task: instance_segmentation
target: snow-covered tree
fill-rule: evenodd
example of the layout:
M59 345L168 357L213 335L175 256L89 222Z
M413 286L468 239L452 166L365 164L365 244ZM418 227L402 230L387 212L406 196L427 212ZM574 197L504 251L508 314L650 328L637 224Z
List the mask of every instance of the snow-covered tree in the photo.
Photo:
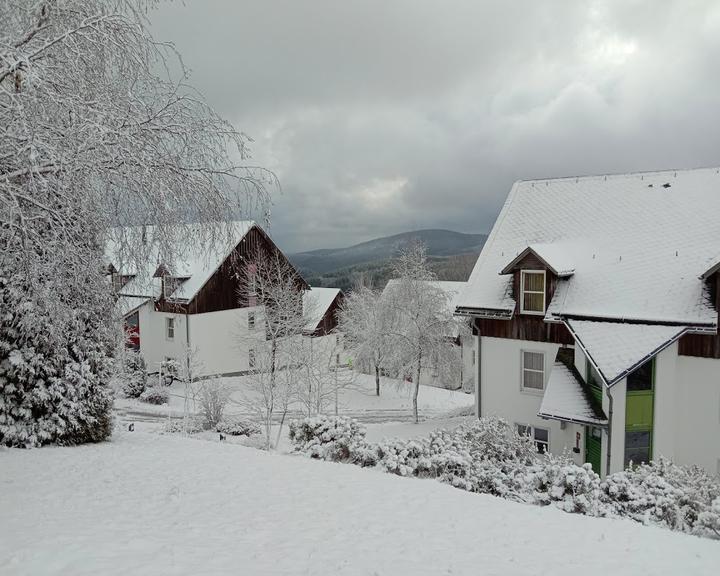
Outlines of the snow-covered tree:
M252 355L247 389L240 403L262 421L266 437L266 448L272 449L271 430L274 418L280 417L279 439L290 406L296 397L296 390L301 372L298 368L303 358L301 337L308 320L303 308L303 281L294 268L278 250L266 251L258 250L246 265L246 269L241 281L240 298L244 300L253 299L262 310L255 322L255 329L247 335L239 336L239 344L245 349L252 350Z
M269 189L276 185L272 174L246 165L248 138L216 114L197 92L185 84L185 71L172 46L154 41L148 31L146 15L154 0L30 0L0 2L0 259L0 275L6 279L3 298L14 306L0 325L0 417L2 442L13 444L33 444L101 439L109 433L109 426L99 426L93 433L77 423L91 413L98 423L110 417L97 411L109 407L105 390L111 351L111 287L104 274L103 249L110 237L120 245L127 259L141 259L158 246L165 260L171 263L180 235L203 234L195 239L204 244L227 232L222 224L256 203L265 204ZM123 237L117 225L156 225L150 247L143 236ZM200 220L215 226L189 227L177 225ZM84 381L78 383L78 374L58 375L80 366ZM62 378L51 391L46 389L53 378ZM56 386L69 388L61 394Z
M436 284L434 275L428 267L425 248L421 242L412 242L401 249L394 266L395 281L388 285L382 295L382 307L391 311L392 325L387 333L391 358L398 372L404 376L410 376L413 381L413 417L418 423L418 411L417 402L423 366L431 369L440 377L448 373L455 373L459 370L457 349L455 339L464 326L452 316L447 294Z
M393 325L395 321L396 308L390 305L388 299L383 299L380 293L360 284L350 294L344 301L339 314L339 331L343 334L346 344L352 355L354 365L358 367L368 366L374 371L376 387L376 395L380 396L380 378L381 372L393 353L390 334L394 331Z

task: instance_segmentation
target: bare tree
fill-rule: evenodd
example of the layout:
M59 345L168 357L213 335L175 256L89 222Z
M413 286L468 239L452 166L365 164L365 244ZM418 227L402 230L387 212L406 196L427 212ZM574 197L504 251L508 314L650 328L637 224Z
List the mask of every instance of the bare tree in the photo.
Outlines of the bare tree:
M333 333L328 335L316 338L305 336L302 342L300 364L301 377L296 388L296 394L298 401L307 415L326 413L333 404L337 415L339 396L340 392L352 384L354 380L352 372L339 362L343 349L339 334Z
M412 375L413 385L413 412L415 423L419 420L417 403L423 366L430 367L438 374L458 370L458 358L455 340L463 326L453 317L448 300L448 296L437 284L433 273L429 270L424 246L418 242L412 242L402 249L395 262L394 271L397 279L389 283L382 295L383 305L394 311L395 322L388 334L391 344L392 360L401 375Z
M391 334L394 330L393 326L396 320L396 306L390 306L388 299L383 299L380 293L360 284L345 300L339 314L339 331L344 335L347 345L353 356L353 361L359 366L367 365L374 371L376 387L376 395L380 396L380 375L386 363L393 353L391 342Z
M247 379L249 385L241 401L242 405L261 419L265 428L267 449L272 448L271 431L274 418L279 416L280 422L276 443L280 437L283 425L291 404L295 398L295 392L300 371L298 367L302 359L301 337L308 320L303 309L303 281L295 269L277 249L270 252L258 250L241 271L240 300L253 302L262 309L255 321L255 330L246 336L239 336L239 344L244 348L253 352L251 370Z

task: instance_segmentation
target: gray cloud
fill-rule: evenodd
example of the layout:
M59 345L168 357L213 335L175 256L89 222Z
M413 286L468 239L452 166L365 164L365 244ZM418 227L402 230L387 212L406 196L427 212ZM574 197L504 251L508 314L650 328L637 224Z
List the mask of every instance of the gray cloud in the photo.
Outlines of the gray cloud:
M422 227L440 227L477 232L489 230L514 179L719 164L720 135L715 118L720 100L720 80L715 72L720 52L720 6L711 0L578 2L574 0L497 2L458 1L292 0L188 0L164 5L151 16L157 39L174 41L193 73L192 81L217 109L254 138L254 161L276 171L284 189L275 199L271 231L286 251L346 245L372 237Z

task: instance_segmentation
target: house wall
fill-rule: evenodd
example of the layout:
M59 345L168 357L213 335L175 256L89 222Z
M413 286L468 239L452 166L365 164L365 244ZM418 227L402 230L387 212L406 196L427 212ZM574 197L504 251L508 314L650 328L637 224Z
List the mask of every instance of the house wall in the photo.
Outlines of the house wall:
M675 440L674 460L680 464L698 464L711 473L720 473L720 360L685 356L677 356L676 363L675 394L673 399L675 419L675 428L673 432Z
M611 387L609 393L612 397L612 414L610 411L610 401L607 388L603 395L603 409L605 413L610 419L611 432L610 441L611 450L610 459L610 471L606 469L607 462L608 436L606 432L603 436L601 467L605 473L613 473L624 469L625 429L626 381L627 380L623 379Z
M501 416L513 424L523 424L549 429L550 450L554 453L561 453L564 449L571 450L575 445L576 432L581 432L581 442L584 442L584 427L568 423L563 430L559 421L543 419L537 416L542 400L542 393L521 390L521 354L523 350L543 352L545 356L545 386L556 356L559 344L506 339L480 336L481 355L480 372L481 389L480 394L480 416ZM581 449L581 454L572 454L579 464L584 455Z
M259 349L265 341L261 307L251 307L190 315L190 346L193 351L194 359L198 364L197 373L201 376L242 373L251 370L249 363L249 348ZM248 317L251 312L256 315L254 330L248 329Z
M168 358L180 360L184 357L186 345L186 331L185 316L181 314L175 314L155 311L150 302L139 309L140 335L140 351L145 360L148 372L158 372L161 362ZM170 317L175 318L174 338L171 340L166 337L166 320Z

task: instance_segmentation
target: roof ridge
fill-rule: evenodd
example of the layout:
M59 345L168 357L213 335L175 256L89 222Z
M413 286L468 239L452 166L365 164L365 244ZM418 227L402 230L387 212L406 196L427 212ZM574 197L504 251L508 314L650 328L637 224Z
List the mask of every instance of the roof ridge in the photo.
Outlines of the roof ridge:
M624 172L611 172L605 173L583 174L568 176L550 177L526 179L519 179L515 184L522 184L554 181L585 180L615 178L635 176L656 175L666 174L672 173L676 175L680 172L709 171L713 170L720 175L720 165L703 166L684 168L673 168L658 170L643 170Z

